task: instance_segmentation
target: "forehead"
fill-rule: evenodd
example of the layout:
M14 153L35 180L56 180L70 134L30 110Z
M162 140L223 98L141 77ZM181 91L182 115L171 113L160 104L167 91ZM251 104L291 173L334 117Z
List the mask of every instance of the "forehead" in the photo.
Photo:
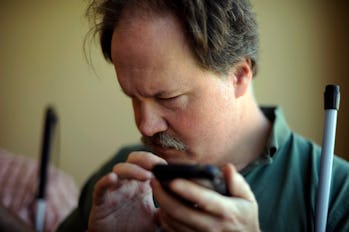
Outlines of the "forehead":
M142 62L150 61L154 62L153 58L168 59L177 59L181 56L192 56L189 46L183 31L182 26L177 18L171 14L161 16L139 15L132 15L135 13L132 13L122 20L121 20L115 29L112 38L112 44L111 46L113 63L121 64L130 61L130 57L135 64L137 61Z
M196 78L201 69L197 63L192 53L183 31L182 26L177 18L173 15L169 15L154 17L128 17L120 22L113 32L111 51L112 55L112 61L115 67L119 83L125 92L132 92L134 88L141 89L148 93L170 85L181 85L191 79Z

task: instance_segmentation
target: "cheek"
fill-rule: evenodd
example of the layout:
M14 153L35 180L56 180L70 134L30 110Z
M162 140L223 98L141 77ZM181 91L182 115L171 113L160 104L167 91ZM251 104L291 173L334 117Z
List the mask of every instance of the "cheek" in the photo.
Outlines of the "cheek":
M221 140L223 135L227 129L227 126L232 126L233 110L233 104L231 100L224 95L215 94L205 98L211 100L207 101L198 101L194 104L190 104L190 106L184 110L173 115L171 122L171 126L174 132L189 145L211 146L209 144L215 144Z
M207 109L203 105L199 107L192 106L185 111L179 112L173 115L173 116L169 123L174 133L178 135L182 139L189 145L192 143L197 143L198 140L203 140L209 136L209 132L212 128L212 120L215 116L211 114L211 111Z

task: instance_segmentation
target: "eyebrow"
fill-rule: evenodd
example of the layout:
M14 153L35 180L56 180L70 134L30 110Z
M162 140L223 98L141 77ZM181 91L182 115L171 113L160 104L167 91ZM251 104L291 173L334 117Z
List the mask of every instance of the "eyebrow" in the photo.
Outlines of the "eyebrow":
M156 98L159 97L166 95L166 91L160 90L162 91L157 92L154 94L148 94L140 93L140 95L147 98L154 97ZM120 85L119 88L123 94L125 94L127 96L132 98L135 95L127 93Z

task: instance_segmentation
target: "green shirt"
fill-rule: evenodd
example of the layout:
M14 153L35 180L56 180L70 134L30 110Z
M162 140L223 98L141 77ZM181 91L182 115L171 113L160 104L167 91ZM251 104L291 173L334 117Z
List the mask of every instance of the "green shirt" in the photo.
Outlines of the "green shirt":
M288 128L281 110L277 108L262 108L263 112L273 124L272 133L263 153L259 158L240 171L250 186L258 202L260 227L262 231L314 231L316 194L317 192L321 150L319 146L295 133ZM336 156L333 161L332 178L327 226L327 231L349 231L349 164ZM147 150L144 146L130 146L122 149L96 173L91 177L85 185L80 196L79 205L61 225L57 231L86 231L92 200L92 194L94 185L101 177L110 172L116 163L125 161L130 151Z

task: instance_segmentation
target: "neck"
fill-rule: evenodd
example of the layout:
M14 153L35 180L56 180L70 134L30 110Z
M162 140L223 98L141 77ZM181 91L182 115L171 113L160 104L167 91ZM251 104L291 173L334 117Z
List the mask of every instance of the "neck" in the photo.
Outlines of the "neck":
M242 109L241 125L245 125L244 129L241 131L239 141L236 145L235 154L237 154L236 158L233 162L238 170L240 170L247 166L250 162L258 158L262 153L271 133L272 125L270 121L266 117L260 109L257 104L254 98L252 91L250 91L245 98L242 103L243 108Z

